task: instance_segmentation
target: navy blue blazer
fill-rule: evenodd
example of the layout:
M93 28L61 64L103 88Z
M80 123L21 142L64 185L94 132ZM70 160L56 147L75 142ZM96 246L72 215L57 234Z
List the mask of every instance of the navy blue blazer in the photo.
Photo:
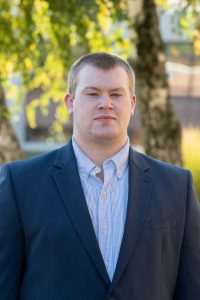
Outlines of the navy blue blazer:
M106 300L110 299L121 300L200 300L200 208L192 186L191 174L186 170L160 162L130 149L129 162L129 199L124 234L114 277L112 282L110 282L100 251L93 228L83 191L71 142L62 148L38 157L5 165L1 168L0 183L0 300Z

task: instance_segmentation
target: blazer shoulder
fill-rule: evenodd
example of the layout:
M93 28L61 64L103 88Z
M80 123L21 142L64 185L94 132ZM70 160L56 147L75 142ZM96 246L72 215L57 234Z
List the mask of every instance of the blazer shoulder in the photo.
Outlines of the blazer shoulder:
M2 169L7 168L11 169L12 170L19 170L25 168L37 167L37 165L41 165L39 166L45 165L45 163L49 163L55 157L56 153L59 150L55 150L48 152L49 153L40 154L30 158L19 160L7 163L1 166Z
M41 154L27 159L11 162L3 165L1 168L3 170L9 169L12 173L16 174L15 173L19 174L33 172L44 172L45 170L49 171L55 165L59 165L59 162L62 161L64 162L68 160L71 152L70 142L62 147L51 151L44 154Z
M180 166L169 164L171 163L164 162L147 155L139 152L134 149L131 149L130 155L134 163L140 167L142 166L144 171L147 170L154 176L162 178L164 176L169 177L173 177L180 178L188 180L188 176L192 173L190 171Z

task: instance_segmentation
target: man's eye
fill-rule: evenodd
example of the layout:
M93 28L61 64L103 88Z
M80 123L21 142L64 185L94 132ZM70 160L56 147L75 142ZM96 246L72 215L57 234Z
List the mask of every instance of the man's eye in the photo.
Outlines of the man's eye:
M112 93L111 96L114 97L120 97L122 95L118 93Z
M94 93L96 92L92 93L87 93L87 95L92 96L98 96L98 93Z

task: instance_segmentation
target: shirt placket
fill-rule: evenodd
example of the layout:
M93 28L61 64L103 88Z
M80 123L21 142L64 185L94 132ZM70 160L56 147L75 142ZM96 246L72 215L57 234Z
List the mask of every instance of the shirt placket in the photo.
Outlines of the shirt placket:
M104 181L99 200L98 218L99 222L99 245L104 261L107 270L110 277L111 278L112 277L113 269L113 265L112 261L113 255L112 234L112 221L111 223L112 218L111 214L112 214L111 192L111 186L113 177L114 169L112 165L106 164L104 167Z

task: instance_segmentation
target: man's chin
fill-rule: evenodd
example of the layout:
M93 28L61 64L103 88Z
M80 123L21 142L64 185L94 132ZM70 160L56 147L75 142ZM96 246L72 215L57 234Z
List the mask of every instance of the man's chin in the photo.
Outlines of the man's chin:
M91 135L93 135L94 139L98 141L98 142L105 143L109 143L111 142L119 136L119 133L115 132L95 132Z

